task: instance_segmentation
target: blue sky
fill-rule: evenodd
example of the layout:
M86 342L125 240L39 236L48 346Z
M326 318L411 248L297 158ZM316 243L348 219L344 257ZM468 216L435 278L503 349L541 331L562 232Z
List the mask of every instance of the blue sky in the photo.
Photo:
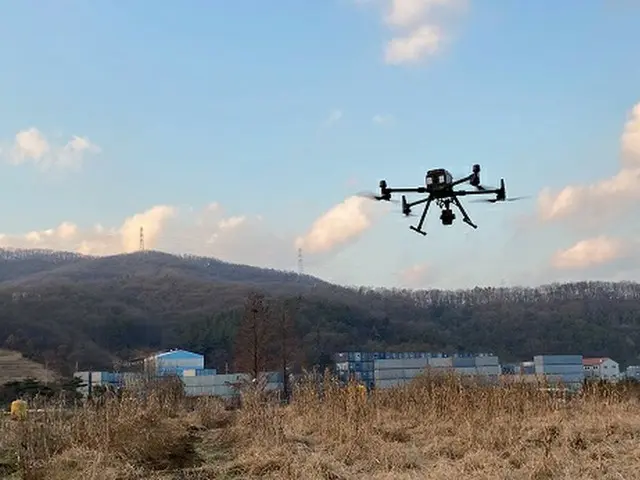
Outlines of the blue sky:
M561 270L547 267L555 252L586 239L612 235L627 242L639 233L634 226L600 224L587 231L578 221L551 225L535 220L524 234L519 226L525 216L536 216L537 196L546 186L557 192L568 185L594 184L619 172L621 136L633 106L640 101L639 25L640 8L622 0L567 2L470 1L461 8L428 12L405 29L408 35L421 24L437 26L447 39L435 54L402 63L385 63L384 46L392 37L406 35L387 21L392 1L327 0L320 2L239 0L232 2L195 1L179 5L175 2L9 2L0 14L0 56L4 62L0 85L0 138L6 158L17 132L35 127L51 145L63 145L73 134L88 139L101 151L84 157L81 167L41 169L35 162L5 162L0 166L4 185L0 194L5 210L3 231L16 246L29 246L22 236L71 221L81 232L52 246L77 249L84 235L96 241L95 223L118 230L126 219L160 204L199 210L216 201L228 216L262 216L242 251L233 251L230 236L222 249L205 249L205 230L166 224L152 241L241 261L295 268L294 238L309 231L315 220L359 190L375 190L381 177L392 185L419 185L428 168L443 167L464 175L474 162L483 165L483 183L496 184L504 176L511 195L533 195L531 200L501 205L464 204L480 229L474 231L460 221L447 228L440 225L434 208L426 225L430 235L422 237L408 230L412 220L401 217L398 206L388 215L378 203L363 207L374 220L361 234L317 257L305 255L307 271L344 284L399 285L452 287L575 278L610 278L621 273L610 268ZM246 254L260 249L267 231L280 236L288 248L275 247L272 259ZM401 272L418 265L423 274L408 280ZM388 126L371 122L375 114L394 117ZM343 113L338 121L326 124L332 110Z

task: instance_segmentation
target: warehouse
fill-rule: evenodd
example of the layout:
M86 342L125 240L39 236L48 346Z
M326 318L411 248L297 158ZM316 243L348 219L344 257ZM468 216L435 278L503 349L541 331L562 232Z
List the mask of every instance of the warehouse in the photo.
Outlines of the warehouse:
M369 388L378 388L382 389L405 384L420 375L427 372L436 373L454 372L460 375L477 377L494 382L498 380L501 373L501 368L498 357L490 353L476 354L454 354L422 352L344 352L335 355L336 367L339 378L345 381L351 378L364 384Z
M534 357L535 375L539 377L543 377L550 383L555 384L559 383L571 388L579 387L583 382L585 377L583 365L583 359L582 355L538 355Z

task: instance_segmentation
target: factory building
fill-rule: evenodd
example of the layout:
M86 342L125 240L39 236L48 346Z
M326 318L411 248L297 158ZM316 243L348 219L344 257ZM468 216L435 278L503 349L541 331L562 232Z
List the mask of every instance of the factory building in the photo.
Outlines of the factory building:
M78 378L82 381L83 386L79 387L78 391L85 396L93 393L94 389L99 386L104 387L120 388L126 385L130 385L140 381L143 377L140 373L134 372L118 372L96 371L81 371L75 373L74 377Z
M583 367L586 379L594 380L617 381L620 379L620 373L619 364L610 358L606 357L599 357L597 358L583 358Z
M147 373L157 377L169 375L176 375L181 377L185 375L189 376L212 375L216 373L215 370L205 370L204 365L204 356L199 354L179 349L176 349L152 355L144 359L144 368Z
M560 383L571 388L579 387L583 382L585 377L583 365L583 359L582 355L536 355L534 359L535 375L539 377L544 377L549 383L554 384Z
M250 380L249 375L243 373L225 374L217 374L216 369L204 369L204 356L199 354L183 350L176 349L158 353L142 359L143 371L131 372L105 372L85 371L77 372L73 375L80 379L86 385L78 389L85 396L91 394L95 386L109 386L118 388L151 378L159 378L169 376L178 376L184 385L184 391L187 396L196 396L205 395L229 398L238 394L238 387L244 382ZM281 390L283 385L282 374L278 372L266 372L259 378L265 385L265 390Z

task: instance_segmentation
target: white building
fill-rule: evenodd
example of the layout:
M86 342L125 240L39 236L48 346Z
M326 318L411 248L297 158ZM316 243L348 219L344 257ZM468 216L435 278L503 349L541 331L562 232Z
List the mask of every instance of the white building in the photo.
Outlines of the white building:
M626 372L626 378L635 380L640 381L640 365L632 365L627 367Z
M610 358L608 357L600 357L596 358L583 358L583 366L585 374L585 378L590 379L610 381L617 381L620 377L619 364Z

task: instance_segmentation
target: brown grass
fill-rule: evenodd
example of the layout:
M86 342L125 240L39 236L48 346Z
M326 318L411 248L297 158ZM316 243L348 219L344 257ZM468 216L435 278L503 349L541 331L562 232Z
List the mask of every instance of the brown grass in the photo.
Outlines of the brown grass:
M172 387L158 386L107 400L100 406L83 406L73 411L52 408L23 422L5 420L0 425L0 478L109 480L148 479L278 478L283 479L624 479L640 478L640 395L629 386L593 388L569 398L542 391L534 385L515 384L497 387L463 384L458 378L423 378L406 387L375 393L363 399L353 387L342 387L326 376L321 387L309 380L297 387L294 401L285 408L254 391L244 391L242 408L231 411L214 398L187 399Z

